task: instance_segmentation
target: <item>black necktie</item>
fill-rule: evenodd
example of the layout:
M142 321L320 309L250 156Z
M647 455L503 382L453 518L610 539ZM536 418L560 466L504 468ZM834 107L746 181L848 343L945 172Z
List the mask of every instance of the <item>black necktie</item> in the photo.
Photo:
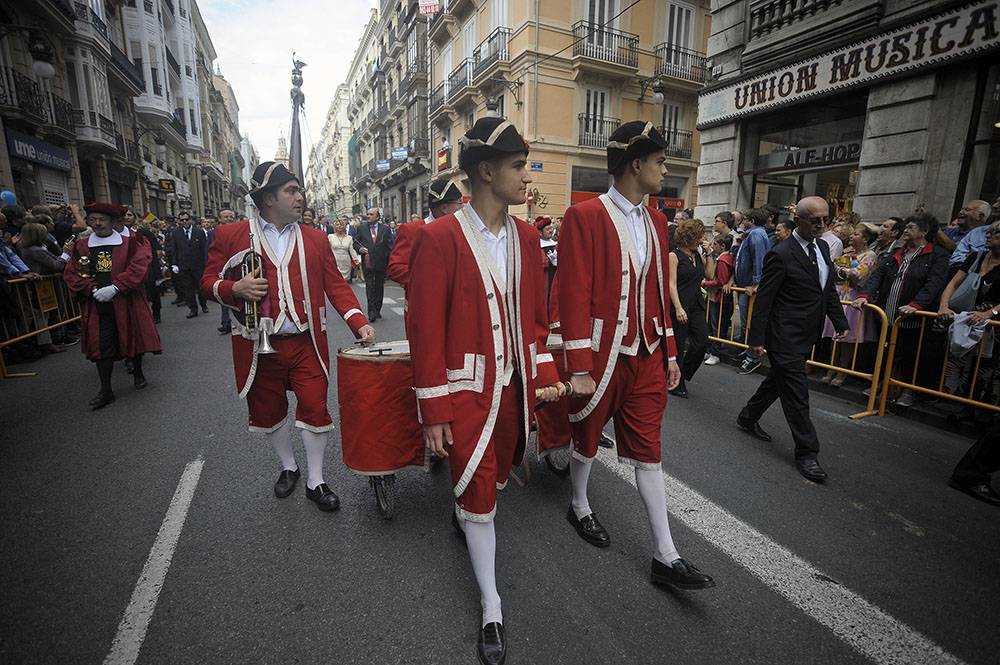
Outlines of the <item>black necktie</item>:
M818 260L815 243L810 241L807 245L809 257L814 267L814 272L818 282L820 278L820 274L818 266Z

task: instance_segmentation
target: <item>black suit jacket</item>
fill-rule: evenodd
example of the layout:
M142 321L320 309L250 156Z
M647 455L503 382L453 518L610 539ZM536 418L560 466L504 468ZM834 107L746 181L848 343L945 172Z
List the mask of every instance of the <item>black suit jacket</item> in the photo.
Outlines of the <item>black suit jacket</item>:
M365 261L365 268L382 272L386 271L394 242L393 236L389 227L382 223L377 223L376 237L373 243L371 225L367 222L363 222L358 228L357 232L354 236L354 245L359 254L362 247L368 250L370 262Z
M193 272L200 278L207 261L208 242L205 230L192 226L190 242L184 229L176 226L166 238L166 251L170 265L176 265L182 270L189 270Z
M821 336L825 318L829 317L837 331L846 331L849 326L835 287L836 272L826 242L821 239L815 241L820 253L820 258L828 265L828 275L825 288L821 288L815 268L796 238L792 236L776 246L765 256L762 279L757 293L751 321L748 345L753 346L763 345L771 356L777 359L799 359L810 354L812 348Z

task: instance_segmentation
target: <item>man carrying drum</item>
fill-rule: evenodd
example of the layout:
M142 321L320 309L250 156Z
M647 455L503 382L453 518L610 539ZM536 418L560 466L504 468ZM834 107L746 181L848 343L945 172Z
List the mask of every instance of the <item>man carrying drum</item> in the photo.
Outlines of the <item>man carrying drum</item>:
M527 144L511 122L492 117L479 119L460 141L459 166L470 177L471 203L419 230L413 251L409 293L411 350L418 410L428 448L449 460L456 503L452 523L466 543L481 595L482 617L477 648L481 663L504 663L507 647L495 577L495 529L496 490L506 484L511 467L523 449L536 400L555 401L562 393L552 356L544 349L548 332L539 232L530 225L507 214L508 205L524 204L529 176L526 169Z
M304 204L303 191L295 175L279 162L264 162L255 169L250 195L260 212L260 220L248 220L217 227L200 286L205 296L233 309L232 344L237 391L248 403L250 432L265 432L283 467L273 491L278 499L291 495L300 476L292 447L292 426L300 428L308 463L307 496L322 511L338 510L340 500L323 480L323 459L329 432L334 427L327 406L329 370L325 298L330 301L357 337L367 344L374 342L375 332L364 315L353 292L340 273L324 232L299 224ZM287 389L296 393L297 405L294 419L288 416ZM248 253L259 268L246 272ZM257 303L249 307L254 314L247 318L247 303Z

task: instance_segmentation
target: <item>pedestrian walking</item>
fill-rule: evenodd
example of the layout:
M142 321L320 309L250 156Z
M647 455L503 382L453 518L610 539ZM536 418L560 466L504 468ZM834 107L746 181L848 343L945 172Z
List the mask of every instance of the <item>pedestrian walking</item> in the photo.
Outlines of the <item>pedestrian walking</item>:
M705 358L708 339L705 302L702 292L702 282L706 279L705 264L699 249L704 235L704 223L697 219L686 219L679 222L675 235L675 245L669 256L669 279L671 300L674 308L673 325L681 377L678 385L669 391L672 395L682 398L688 398L687 383L694 375Z
M566 212L560 240L560 275L556 281L566 367L571 374L572 395L569 408L573 445L570 467L572 498L565 517L585 542L598 547L609 547L611 538L588 503L589 476L605 423L614 419L619 462L633 466L637 488L644 505L652 534L653 550L650 576L654 583L684 589L700 589L714 586L713 580L680 556L671 536L661 464L661 429L668 391L679 384L681 372L676 359L678 352L671 322L667 221L661 213L642 204L644 197L658 193L665 174L665 140L650 122L634 121L623 124L612 133L607 148L607 168L614 182L608 193L572 206Z
M950 486L988 504L1000 507L1000 494L991 485L991 476L1000 470L1000 426L995 419L993 423L974 443L954 468L949 482Z
M143 370L142 357L144 353L161 353L162 347L143 288L151 255L136 238L123 236L113 229L113 223L122 217L124 210L116 204L98 202L86 206L87 222L93 233L75 242L64 275L68 288L81 300L82 334L81 348L86 357L96 364L101 386L99 392L90 402L91 410L98 410L115 401L111 380L115 360L133 358L133 383L136 389L146 388L147 382Z
M369 320L374 322L380 319L384 295L384 285L389 259L393 244L393 236L388 226L380 222L380 214L378 208L371 208L367 214L367 221L360 225L354 238L355 248L362 257L365 279L368 313Z
M352 269L360 263L360 255L355 251L353 239L347 233L347 222L343 219L338 219L333 222L333 232L327 236L338 269L345 280L349 279Z
M189 312L186 318L197 317L199 301L203 312L208 313L207 303L204 296L198 289L198 284L206 263L208 247L207 237L204 230L192 225L190 213L183 211L177 215L178 226L169 233L166 244L166 251L173 275L173 279L179 301L188 305Z
M449 460L455 502L452 520L455 532L465 540L480 593L482 612L477 649L481 664L500 665L506 661L507 643L495 571L496 539L494 524L497 490L505 486L519 449L523 451L537 397L548 402L559 397L558 376L551 354L542 352L548 333L538 232L525 222L508 215L507 207L524 204L529 177L526 159L529 148L513 124L500 118L480 118L461 140L459 167L467 174L471 188L471 203L419 230L412 254L410 293L412 311L410 348L413 361L414 385L427 446L434 453Z
M826 242L817 237L829 215L828 203L820 197L810 196L798 202L795 215L796 229L791 237L767 254L755 305L747 342L754 357L761 358L766 351L770 361L770 372L737 417L739 428L768 443L773 439L757 422L770 406L779 398L794 441L796 466L802 476L813 482L825 482L827 474L818 463L819 440L809 414L809 394L805 368L807 359L822 332L825 317L829 317L838 333L834 339L841 340L849 329L835 286L835 268Z
M321 511L337 511L341 501L323 480L323 460L332 420L327 408L329 368L325 305L328 298L354 334L366 344L374 341L375 332L362 313L354 293L340 275L325 234L300 223L304 197L297 177L279 162L263 162L254 171L251 195L262 219L219 226L200 283L202 294L234 310L234 332L231 336L237 392L248 401L249 431L265 433L283 468L273 489L279 500L292 494L301 475L292 448L293 425L300 429L308 463L307 496ZM250 250L259 256L259 270L242 275L243 261ZM257 322L245 319L246 303L257 303ZM287 393L291 389L298 401L293 419L288 412ZM274 347L269 353L265 339Z

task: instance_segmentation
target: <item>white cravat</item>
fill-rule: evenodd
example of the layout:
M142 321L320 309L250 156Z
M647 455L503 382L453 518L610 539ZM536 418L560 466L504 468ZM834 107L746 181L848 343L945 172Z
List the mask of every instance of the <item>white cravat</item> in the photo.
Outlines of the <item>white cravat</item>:
M502 283L498 285L502 288L506 288L507 278L507 226L502 227L498 235L494 234L486 225L471 204L466 204L465 210L470 220L479 231L490 256L494 261L498 276Z
M632 203L613 186L608 190L608 195L612 202L619 208L626 218L628 231L636 250L636 255L634 259L637 264L635 268L640 273L644 267L648 240L645 219L642 210L642 204L637 205Z

